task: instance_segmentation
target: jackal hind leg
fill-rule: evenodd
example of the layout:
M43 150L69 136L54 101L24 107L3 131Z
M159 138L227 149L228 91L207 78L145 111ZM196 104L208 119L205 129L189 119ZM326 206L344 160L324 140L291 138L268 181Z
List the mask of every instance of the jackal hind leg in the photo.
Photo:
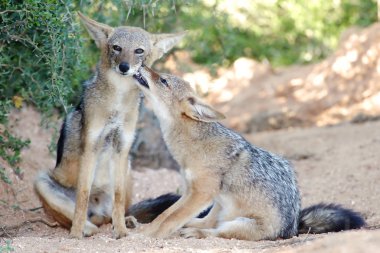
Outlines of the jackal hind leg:
M182 229L180 233L182 237L189 238L198 238L215 237L219 237L229 239L235 238L235 239L255 241L266 239L274 239L272 234L268 230L265 226L258 224L256 220L244 217L238 217L233 220L221 222L217 228L206 229L192 228L186 228Z
M221 207L219 203L215 201L211 209L207 215L205 217L201 218L194 218L184 225L185 228L191 228L189 227L196 228L212 228L216 226L217 222L218 215L221 209Z

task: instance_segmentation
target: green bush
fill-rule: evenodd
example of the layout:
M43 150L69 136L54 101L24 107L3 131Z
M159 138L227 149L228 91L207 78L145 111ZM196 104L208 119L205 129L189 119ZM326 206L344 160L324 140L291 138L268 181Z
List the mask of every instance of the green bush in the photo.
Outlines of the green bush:
M80 42L77 35L78 24L74 21L73 13L69 10L70 2L53 0L47 1L38 1L29 0L25 1L1 1L1 12L0 55L1 100L8 102L2 106L9 107L11 98L17 96L29 103L33 104L41 111L51 113L54 108L67 111L68 107L67 98L72 96L82 78L82 69L86 69L81 66ZM0 120L4 121L2 113Z
M170 1L125 1L81 1L81 8L92 17L94 17L103 22L107 22L113 25L126 24L134 26L144 26L149 32L167 32L189 30L184 46L191 54L196 63L218 66L222 65L227 66L238 58L243 56L263 60L268 60L272 65L277 66L315 62L322 59L331 54L337 45L341 32L351 26L367 26L377 21L377 6L375 0L344 0L336 1L314 0L276 0L270 1L248 0L206 0Z
M337 45L339 37L342 31L353 25L367 26L377 20L377 13L376 0L348 0L334 1L316 0L312 1L306 0L242 1L216 0L211 4L205 4L202 0L195 5L183 7L181 18L185 28L196 31L190 37L187 45L196 61L203 64L217 63L219 65L228 65L239 57L244 56L262 60L267 60L276 66L313 62L323 59L332 52Z
M33 104L45 115L51 115L55 109L65 113L69 107L68 102L73 98L81 80L83 80L82 74L84 69L81 64L80 43L77 35L78 25L74 20L73 14L70 10L71 2L54 0L44 1L27 0L23 1L10 1L2 0L0 4L0 122L4 130L0 134L0 156L8 162L10 166L15 167L19 161L21 148L26 146L29 142L19 140L11 135L7 129L7 117L12 107L21 107L23 102Z

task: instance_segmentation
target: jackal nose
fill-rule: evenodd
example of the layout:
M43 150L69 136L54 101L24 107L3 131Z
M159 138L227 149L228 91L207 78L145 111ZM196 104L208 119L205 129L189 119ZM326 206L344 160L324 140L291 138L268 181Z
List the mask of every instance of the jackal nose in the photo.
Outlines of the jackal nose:
M122 73L126 73L130 68L129 64L126 62L121 62L119 65L119 69Z

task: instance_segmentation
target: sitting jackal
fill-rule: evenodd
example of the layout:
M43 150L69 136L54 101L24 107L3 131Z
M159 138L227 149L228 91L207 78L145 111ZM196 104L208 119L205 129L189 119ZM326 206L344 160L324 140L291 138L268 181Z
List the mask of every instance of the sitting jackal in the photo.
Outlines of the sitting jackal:
M184 34L151 34L140 28L124 26L114 28L90 19L79 13L81 19L100 50L100 57L95 76L85 83L80 103L65 119L61 130L58 145L56 167L52 170L41 172L35 182L35 189L43 203L45 210L51 214L62 225L71 229L70 236L78 238L94 234L97 230L97 226L112 220L115 236L119 239L127 234L124 216L131 202L132 185L130 181L130 169L128 163L128 154L134 138L140 100L140 93L132 76L136 74L142 63L150 65L180 41Z

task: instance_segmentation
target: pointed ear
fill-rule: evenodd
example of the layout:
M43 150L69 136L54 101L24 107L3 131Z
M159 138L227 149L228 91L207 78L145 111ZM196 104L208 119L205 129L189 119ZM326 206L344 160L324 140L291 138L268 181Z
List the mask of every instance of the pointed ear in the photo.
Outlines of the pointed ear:
M188 98L184 98L181 102L181 106L185 115L193 119L198 121L209 122L214 122L225 118L225 116L221 113L217 111L213 108L195 97L186 97Z
M87 30L95 42L98 47L103 44L106 43L107 39L114 29L111 27L105 24L100 23L85 16L80 12L78 12L78 14L81 20L85 26Z
M173 34L151 34L151 38L153 45L153 53L151 59L151 63L159 59L166 53L171 50L174 46L180 42L186 34L188 32L184 31L186 32L182 32Z

